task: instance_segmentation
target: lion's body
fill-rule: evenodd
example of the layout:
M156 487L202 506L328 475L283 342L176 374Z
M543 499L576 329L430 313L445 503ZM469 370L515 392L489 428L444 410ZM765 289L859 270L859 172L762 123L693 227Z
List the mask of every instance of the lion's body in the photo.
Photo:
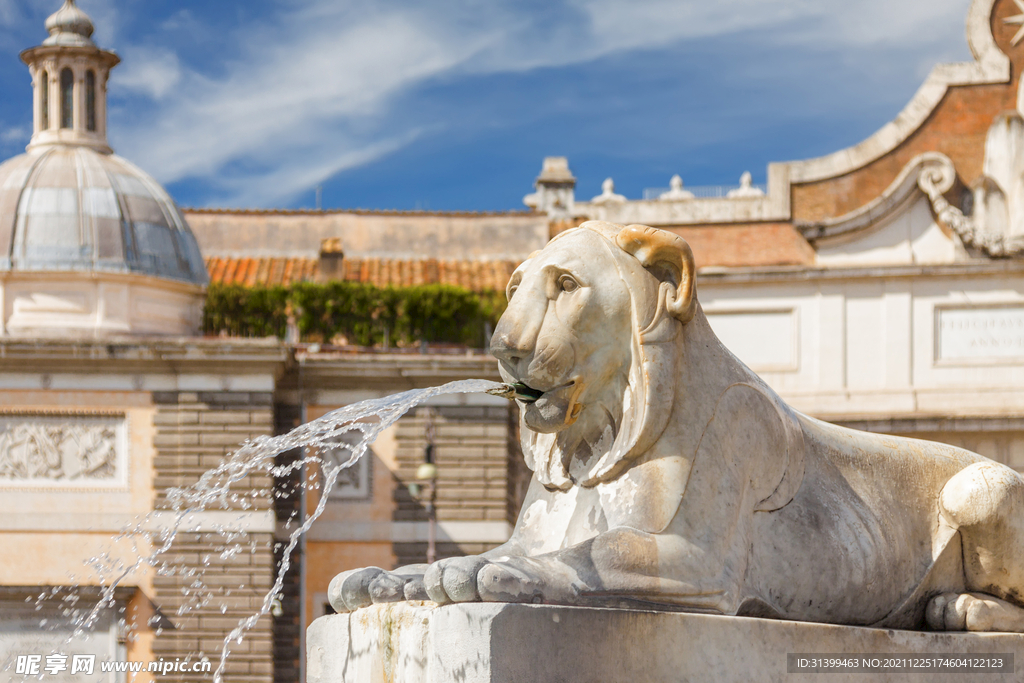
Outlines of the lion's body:
M940 533L939 495L945 483L959 472L984 458L965 450L926 441L856 432L799 415L805 450L803 482L792 501L779 510L755 514L751 566L755 567L746 589L788 619L870 625L889 618L905 626L923 616L923 605L912 605L906 615L896 612L928 580L932 589L964 590L960 561L931 572L936 559L953 539ZM786 579L801 576L800 582Z
M1001 468L1023 483L1019 475L977 454L945 444L858 431L825 423L794 411L719 343L699 309L681 343L674 407L662 437L623 477L591 487L557 491L534 483L512 541L516 553L537 558L626 528L655 536L657 542L619 541L632 557L603 568L606 590L588 597L595 605L621 598L694 609L821 622L913 628L922 626L928 600L938 594L978 590L965 577L961 534L942 514L939 500L946 483L973 465ZM623 505L627 490L643 487L646 506ZM716 372L697 379L692 368L705 368L713 362ZM650 580L649 565L657 565L657 580ZM693 410L696 396L704 412Z
M696 301L693 256L683 240L661 230L594 222L562 234L516 270L509 285L509 306L494 333L491 349L506 380L531 386L541 397L521 404L522 448L534 476L510 542L481 556L441 560L418 579L415 567L402 574L371 570L340 575L331 586L336 609L351 609L369 602L427 595L438 602L474 600L531 601L592 605L640 602L668 607L847 624L934 628L1024 631L1024 478L1009 468L967 451L940 444L864 433L823 423L796 412L720 343Z

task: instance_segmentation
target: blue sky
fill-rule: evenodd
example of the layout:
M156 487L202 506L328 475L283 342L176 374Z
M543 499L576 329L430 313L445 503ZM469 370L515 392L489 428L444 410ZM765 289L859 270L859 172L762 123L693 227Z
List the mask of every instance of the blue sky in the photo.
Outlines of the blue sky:
M471 210L520 209L545 155L568 155L582 199L599 193L601 180L612 175L618 192L635 199L679 172L687 185L731 184L747 169L762 183L768 162L819 156L858 142L892 118L910 98L936 62L969 60L964 26L969 0L416 0L78 0L97 25L96 42L122 55L110 85L110 138L115 150L162 181L182 206L311 207L316 185L322 185L324 207ZM17 53L45 39L44 21L60 0L0 0L0 159L22 152L31 128L29 77Z

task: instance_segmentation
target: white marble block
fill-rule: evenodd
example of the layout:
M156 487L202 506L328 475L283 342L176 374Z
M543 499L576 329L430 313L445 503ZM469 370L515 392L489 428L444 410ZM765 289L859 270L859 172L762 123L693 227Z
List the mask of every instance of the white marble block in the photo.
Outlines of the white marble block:
M349 613L319 617L309 628L307 640L307 683L375 683L406 681L421 683L516 683L609 682L679 683L685 681L801 683L835 678L821 673L788 673L787 653L817 653L840 657L862 654L1015 654L1016 673L840 673L843 683L890 681L957 681L978 679L990 683L1019 681L1024 669L1024 635L905 631L687 613L500 603L466 603L437 607L428 602L379 604Z

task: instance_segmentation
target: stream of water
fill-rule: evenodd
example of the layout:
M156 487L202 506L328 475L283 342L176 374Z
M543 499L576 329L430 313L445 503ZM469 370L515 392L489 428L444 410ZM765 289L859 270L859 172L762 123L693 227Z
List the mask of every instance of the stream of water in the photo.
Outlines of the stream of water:
M248 442L189 487L171 489L167 496L168 507L146 515L114 540L131 542L137 553L135 561L123 562L113 550L87 562L104 577L101 600L90 609L75 609L78 595L47 593L39 598L51 600L59 597L68 605L63 614L72 621L74 631L68 641L81 637L103 619L115 602L115 592L125 580L151 570L162 576L179 576L186 583L185 600L177 611L179 616L208 605L219 595L230 595L230 591L213 591L204 580L205 569L213 564L208 556L199 568L182 566L174 560L174 542L179 533L219 534L220 559L258 550L245 534L243 521L255 511L273 510L271 495L284 496L288 491L244 488L244 480L253 475L271 476L279 482L293 473L322 472L317 484L308 477L300 477L300 484L321 488L316 508L292 527L271 588L267 591L258 610L238 623L224 640L213 681L220 683L232 646L241 643L246 633L263 617L269 615L282 590L293 550L323 511L340 472L356 463L378 435L411 409L435 397L450 394L483 392L502 395L508 386L485 380L461 380L435 387L416 389L343 407L277 437L259 437ZM235 523L206 524L201 527L197 521L201 512L226 511L238 514ZM276 455L299 448L298 458L286 464L275 463Z

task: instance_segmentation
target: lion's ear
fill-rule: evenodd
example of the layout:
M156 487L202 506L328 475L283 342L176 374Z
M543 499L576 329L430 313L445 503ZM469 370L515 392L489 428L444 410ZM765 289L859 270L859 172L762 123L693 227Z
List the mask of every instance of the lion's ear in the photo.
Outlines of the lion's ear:
M639 260L642 265L662 282L663 299L666 311L685 324L692 319L696 310L695 275L695 264L692 251L684 239L670 232L640 225L630 225L623 228L616 237L616 245Z

